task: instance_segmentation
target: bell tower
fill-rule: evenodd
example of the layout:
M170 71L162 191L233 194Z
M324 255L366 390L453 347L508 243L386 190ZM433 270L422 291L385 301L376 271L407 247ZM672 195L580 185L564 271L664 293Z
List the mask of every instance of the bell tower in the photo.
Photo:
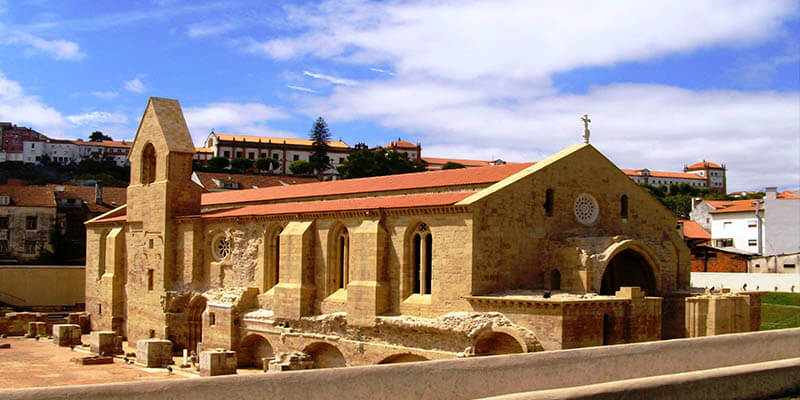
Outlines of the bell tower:
M175 246L176 240L174 218L183 215L199 214L202 188L191 180L193 156L195 149L179 104L177 100L151 97L148 102L135 137L129 156L131 164L131 177L127 192L127 222L133 247L128 257L136 258L129 264L139 271L134 272L139 276L146 276L146 282L141 283L151 291L162 292L172 287L171 277L175 274L166 269L175 266Z

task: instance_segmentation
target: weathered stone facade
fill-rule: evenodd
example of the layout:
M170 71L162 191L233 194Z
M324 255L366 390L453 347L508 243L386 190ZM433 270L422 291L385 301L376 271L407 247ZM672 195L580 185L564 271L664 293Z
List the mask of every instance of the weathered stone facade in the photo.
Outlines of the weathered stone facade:
M193 147L177 101L153 98L148 104L130 154L132 169L127 205L87 223L87 306L95 330L113 330L133 343L148 338L170 339L177 350L235 350L239 365L264 368L264 362L276 358L275 369L346 366L523 352L653 340L685 335L684 298L689 296L689 252L675 228L677 218L590 145L574 145L540 162L302 185L202 195L190 178Z

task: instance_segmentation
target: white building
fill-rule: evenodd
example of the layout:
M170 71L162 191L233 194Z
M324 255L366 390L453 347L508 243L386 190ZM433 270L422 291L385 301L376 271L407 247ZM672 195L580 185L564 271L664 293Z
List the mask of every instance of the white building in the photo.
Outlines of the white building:
M778 194L776 187L768 187L764 198L765 218L765 235L763 255L792 254L800 253L800 196L788 191Z
M638 184L648 184L654 186L664 185L669 186L682 183L701 188L707 188L708 183L706 179L695 174L674 172L654 171L645 168L635 170L625 169L621 170Z

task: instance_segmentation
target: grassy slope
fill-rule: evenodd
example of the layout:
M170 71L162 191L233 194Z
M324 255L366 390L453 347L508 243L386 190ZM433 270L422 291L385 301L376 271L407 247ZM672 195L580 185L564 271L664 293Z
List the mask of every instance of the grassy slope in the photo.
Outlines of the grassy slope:
M759 330L767 330L800 327L800 293L781 293L772 292L763 294L762 301L761 326Z

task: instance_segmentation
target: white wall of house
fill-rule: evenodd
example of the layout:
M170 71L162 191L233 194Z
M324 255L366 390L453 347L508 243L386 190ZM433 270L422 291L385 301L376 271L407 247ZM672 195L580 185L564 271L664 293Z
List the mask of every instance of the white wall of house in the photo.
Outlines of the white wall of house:
M746 273L723 273L701 272L691 272L690 277L691 286L697 288L727 288L737 290L742 289L745 284L747 284L747 290L776 291L785 292L800 292L800 274L788 274Z
M800 253L800 199L781 199L776 197L776 187L767 188L765 199L765 224L766 228L765 233L764 254L767 255Z
M757 253L759 248L758 245L759 236L758 227L758 222L754 212L731 212L727 213L710 214L712 219L711 224L711 229L712 245L719 247L731 247L750 252ZM732 246L725 246L719 241L723 239L733 239Z

